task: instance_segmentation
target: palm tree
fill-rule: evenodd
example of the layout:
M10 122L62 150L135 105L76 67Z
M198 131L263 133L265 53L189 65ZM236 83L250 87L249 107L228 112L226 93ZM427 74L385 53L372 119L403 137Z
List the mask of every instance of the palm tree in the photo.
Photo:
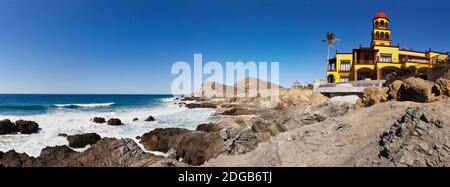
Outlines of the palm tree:
M327 72L328 70L329 63L330 57L330 49L331 47L335 49L337 53L337 49L334 47L333 43L340 41L340 39L337 39L335 34L330 32L327 32L326 39L327 40L322 40L322 42L324 42L328 43L327 53L327 57L326 61L327 65Z

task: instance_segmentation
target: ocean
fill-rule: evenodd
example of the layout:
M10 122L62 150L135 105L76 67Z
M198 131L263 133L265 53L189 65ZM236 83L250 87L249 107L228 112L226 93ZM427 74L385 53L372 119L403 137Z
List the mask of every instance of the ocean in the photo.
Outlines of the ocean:
M64 145L68 144L66 138L57 136L60 132L70 135L84 133L96 133L103 137L126 138L130 138L138 142L137 137L156 128L178 127L180 128L195 129L198 124L218 120L213 114L214 109L189 109L177 106L175 99L172 95L67 95L45 94L0 94L0 120L7 119L14 121L19 119L36 121L39 125L40 129L39 133L28 135L17 134L15 135L0 135L0 151L4 152L13 149L19 152L28 154L32 156L38 156L43 148L49 146ZM116 118L120 118L125 125L119 126L109 126L105 124L95 124L90 121L93 117ZM143 121L150 115L155 117L157 121L149 122ZM133 118L139 118L139 121L133 121ZM79 151L83 151L83 149L75 149Z

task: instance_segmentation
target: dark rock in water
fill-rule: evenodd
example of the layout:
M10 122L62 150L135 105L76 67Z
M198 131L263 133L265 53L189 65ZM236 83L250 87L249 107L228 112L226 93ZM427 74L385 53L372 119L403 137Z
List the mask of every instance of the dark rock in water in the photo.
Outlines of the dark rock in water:
M105 123L106 122L105 118L99 117L94 117L93 119L92 117L92 122L97 123Z
M69 136L65 133L60 133L56 136L65 137Z
M252 130L248 129L241 129L233 128L231 129L224 129L220 130L220 135L223 140L224 140L227 147L227 150L229 154L243 154L251 151L255 149L258 145L260 141L259 140L256 135Z
M69 146L75 148L82 148L86 146L87 145L91 145L97 143L101 138L98 134L94 133L87 133L85 134L73 135L67 136L67 140L69 141Z
M151 121L155 121L155 118L153 116L149 116L145 121L148 121L146 122Z
M107 124L113 126L123 125L122 124L122 123L120 119L116 118L112 118L108 120Z
M220 129L216 123L206 123L204 124L200 124L196 127L196 131L209 132L216 132L220 130Z
M189 130L185 129L177 128L168 128L164 129L160 128L158 128L151 131L149 132L144 134L141 138L140 143L143 144L146 149L156 151L166 152L170 149L172 145L176 144L176 141L179 135L189 133Z
M133 121L138 121L140 119L136 118L133 118L132 122Z
M217 108L217 105L212 103L204 102L200 103L189 103L185 105L186 107L190 109L195 108Z
M141 136L136 136L135 138L138 140L142 139L141 138Z
M33 121L17 120L15 123L17 127L17 131L23 134L28 134L37 133L39 129L39 125L35 122Z
M0 135L10 134L17 131L17 126L14 124L8 119L5 119L0 121Z
M175 148L178 157L183 159L183 161L192 165L201 165L206 161L210 159L214 158L227 151L226 150L224 142L220 136L218 132L209 133L201 132L189 132L191 133L184 134L179 137L176 144L171 147Z

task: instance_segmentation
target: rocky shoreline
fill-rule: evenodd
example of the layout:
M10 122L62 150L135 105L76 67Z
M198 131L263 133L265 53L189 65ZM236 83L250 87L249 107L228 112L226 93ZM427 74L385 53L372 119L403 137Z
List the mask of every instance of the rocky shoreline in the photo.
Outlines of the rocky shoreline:
M139 142L145 149L141 148L135 140L101 137L94 133L71 135L60 135L67 138L68 145L50 147L44 148L39 156L35 157L13 151L0 152L0 166L10 167L59 166L159 167L186 166L448 166L450 162L450 132L447 123L450 119L447 109L450 105L444 81L439 79L437 83L425 82L413 78L400 82L394 82L383 88L369 88L365 90L362 98L351 96L329 99L309 89L280 89L280 102L276 108L268 109L258 105L264 98L257 97L237 98L207 98L185 97L176 98L174 104L180 107L195 108L214 108L220 119L217 123L199 124L195 130L179 128L156 128L138 137ZM24 122L14 123L4 119L0 124L0 132L10 132ZM91 120L97 124L123 125L119 119L112 118L108 120L96 117ZM157 156L148 151L164 152L165 156ZM71 148L86 148L85 152L77 152ZM159 120L149 116L145 121ZM33 122L26 122L34 128Z

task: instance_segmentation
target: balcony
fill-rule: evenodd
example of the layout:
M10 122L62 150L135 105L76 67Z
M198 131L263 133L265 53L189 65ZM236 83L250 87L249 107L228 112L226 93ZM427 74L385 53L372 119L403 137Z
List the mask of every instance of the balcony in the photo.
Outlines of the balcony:
M355 63L357 64L364 65L373 65L375 62L375 60L359 60Z

